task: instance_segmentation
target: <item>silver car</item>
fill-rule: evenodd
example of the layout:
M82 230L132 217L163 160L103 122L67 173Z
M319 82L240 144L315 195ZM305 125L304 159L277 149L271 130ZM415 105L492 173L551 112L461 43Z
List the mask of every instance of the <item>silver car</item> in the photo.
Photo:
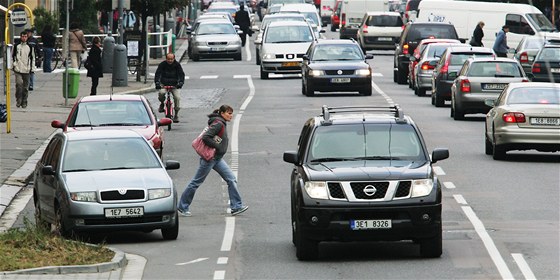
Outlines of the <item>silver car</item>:
M552 83L540 82L530 83L510 83L497 99L487 99L485 103L492 108L486 115L485 130L485 153L497 160L505 158L506 152L512 150L528 150L533 149L544 152L555 152L560 151L560 85Z
M37 224L50 229L61 236L71 237L73 233L95 231L129 230L148 231L160 229L165 240L174 240L178 237L179 223L177 212L177 194L172 180L166 170L176 169L180 167L179 162L168 160L163 164L156 152L143 136L131 130L87 130L68 133L60 132L53 136L34 170L33 194Z
M357 32L357 39L363 51L375 49L395 49L396 43L398 43L404 24L400 13L399 12L367 11L364 16Z
M190 54L192 60L197 61L201 58L219 58L230 57L236 60L242 60L242 46L241 39L239 35L242 31L236 29L230 21L225 19L208 19L200 22L196 28L191 34L190 42L192 43Z
M541 48L545 45L546 41L545 37L535 36L524 36L521 40L515 50L514 58L519 61L523 68L526 74L532 73L532 65L535 57Z
M521 66L516 60L508 58L469 58L458 73L458 77L453 82L451 89L451 107L450 116L457 120L463 120L465 114L476 113L488 113L489 107L485 105L485 99L496 98L509 83L516 82L529 82Z

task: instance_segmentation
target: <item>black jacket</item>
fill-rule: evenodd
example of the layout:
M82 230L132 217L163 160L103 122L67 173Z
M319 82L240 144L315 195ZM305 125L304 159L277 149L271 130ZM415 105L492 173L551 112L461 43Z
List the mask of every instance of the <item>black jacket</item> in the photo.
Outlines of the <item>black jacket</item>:
M88 77L103 77L103 71L101 55L101 49L95 45L92 45L91 49L89 50L88 57L87 59L93 64L93 68L92 69L88 69L87 76Z
M179 83L183 85L185 76L183 69L179 62L175 61L170 64L166 62L168 61L164 61L159 64L155 74L155 84L163 86L175 86Z
M51 32L44 32L41 34L41 38L43 43L43 47L46 48L55 48L56 38L56 36Z
M213 113L209 115L208 124L209 128L203 136L202 139L205 144L216 149L216 151L214 159L219 160L224 156L227 151L229 139L228 138L227 131L226 122L219 113ZM216 143L214 139L215 136L219 136L222 139L220 143Z
M470 42L472 46L483 46L482 39L484 36L484 34L482 28L481 29L480 25L477 25L473 33L472 41Z
M239 25L240 29L244 31L244 33L248 33L248 32L250 28L250 20L248 12L244 10L240 10L236 12L235 19L236 24Z

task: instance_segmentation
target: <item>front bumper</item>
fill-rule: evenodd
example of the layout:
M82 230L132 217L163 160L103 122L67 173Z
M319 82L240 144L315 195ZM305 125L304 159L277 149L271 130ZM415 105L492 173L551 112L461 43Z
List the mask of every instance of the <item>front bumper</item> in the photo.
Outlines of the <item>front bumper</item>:
M233 57L233 56L241 54L241 45L229 45L221 47L213 47L207 46L201 45L203 46L193 46L192 51L193 54L206 57Z
M307 81L312 89L316 91L327 92L344 92L363 91L367 88L371 88L371 76L363 77L355 77L333 76L320 76L316 77L307 77ZM334 78L350 78L350 83L333 83L332 80Z
M261 60L261 68L264 72L271 73L275 73L296 74L301 74L301 64L302 60ZM297 65L293 64L297 61Z

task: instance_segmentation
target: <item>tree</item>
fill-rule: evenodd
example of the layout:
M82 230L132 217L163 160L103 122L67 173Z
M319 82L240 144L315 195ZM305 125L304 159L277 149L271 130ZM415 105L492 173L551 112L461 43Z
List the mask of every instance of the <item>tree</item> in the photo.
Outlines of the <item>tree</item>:
M73 5L70 12L69 17L70 23L76 22L81 29L87 34L96 34L100 33L98 20L97 16L97 12L96 3L93 1L76 0L72 1L70 0ZM69 0L61 0L59 3L59 13L60 15L59 20L60 26L66 26L66 2Z
M58 20L55 15L54 15L45 9L46 8L39 7L34 10L33 9L34 21L34 26L37 32L37 34L40 34L43 29L46 25L51 25L52 29L55 34L58 32L59 24Z

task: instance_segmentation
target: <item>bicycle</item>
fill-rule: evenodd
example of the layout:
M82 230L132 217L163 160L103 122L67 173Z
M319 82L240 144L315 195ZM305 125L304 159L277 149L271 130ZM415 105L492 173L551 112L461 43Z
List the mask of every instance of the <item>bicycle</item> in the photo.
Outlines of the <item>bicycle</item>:
M163 87L166 91L166 97L164 105L164 111L165 117L169 118L173 120L174 118L174 110L173 97L172 90L176 88L173 86L163 86ZM168 124L168 130L171 130L171 124L172 123Z

